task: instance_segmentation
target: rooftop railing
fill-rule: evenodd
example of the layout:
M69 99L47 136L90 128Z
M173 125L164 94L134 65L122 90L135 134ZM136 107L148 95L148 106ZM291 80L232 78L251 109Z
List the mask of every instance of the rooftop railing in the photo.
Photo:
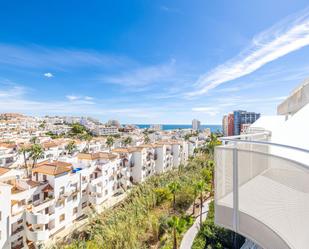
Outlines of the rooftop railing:
M215 223L230 229L245 236L265 248L306 248L309 243L307 224L309 223L309 164L309 150L288 145L268 142L271 135L268 131L232 137L221 138L222 146L216 147L215 152L216 167L215 172Z

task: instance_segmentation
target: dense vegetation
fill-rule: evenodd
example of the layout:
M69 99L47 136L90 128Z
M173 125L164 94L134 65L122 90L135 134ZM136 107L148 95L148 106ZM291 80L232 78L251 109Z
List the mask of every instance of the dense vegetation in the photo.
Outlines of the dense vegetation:
M213 197L213 174L214 164L213 159L214 147L220 143L215 135L212 135L210 139L203 147L196 151L195 157L190 158L187 166L180 165L179 169L170 171L160 175L156 175L150 178L144 183L133 187L125 200L116 207L101 214L97 214L92 211L89 215L89 224L82 230L75 233L57 246L67 249L83 248L106 249L139 249L148 248L175 249L179 247L181 239L184 233L192 224L195 217L202 212L201 208L201 202ZM212 202L206 221L202 225L201 229L194 243L193 249L228 248L234 248L236 242L243 238L238 237L232 232L214 225L214 207Z
M229 230L219 227L214 224L214 202L212 201L209 205L209 209L206 220L204 221L200 230L193 243L192 249L213 249L234 248L239 248L244 242L244 238L241 236Z
M47 131L45 134L53 139L62 138L72 138L84 140L91 140L93 136L93 134L87 129L82 125L78 123L72 123L74 124L69 124L69 125L71 129L67 134L62 133L60 134L56 134L50 131Z
M115 249L166 248L172 248L179 245L183 234L193 223L192 209L188 210L197 196L201 194L203 198L207 196L206 187L210 185L204 181L211 179L210 175L212 170L204 163L207 158L205 155L201 155L190 161L188 165L175 170L151 177L144 183L136 186L132 188L127 198L118 207L100 214L93 214L90 218L89 226L81 232L75 233L65 244L61 245L67 249L80 248L111 248ZM198 193L196 186L202 182L205 182L204 188ZM63 246L69 242L71 245Z

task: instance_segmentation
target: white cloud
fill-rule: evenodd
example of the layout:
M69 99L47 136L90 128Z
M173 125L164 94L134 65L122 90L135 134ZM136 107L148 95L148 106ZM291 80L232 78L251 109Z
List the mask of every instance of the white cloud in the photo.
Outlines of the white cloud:
M95 104L92 100L95 98L88 96L83 96L71 94L65 96L67 100L71 101L69 102L74 102L75 104L79 103L77 104Z
M195 112L199 112L210 115L210 116L214 116L218 114L219 114L219 110L217 108L213 107L195 107L191 109L193 110L191 111Z
M80 97L75 95L67 95L66 98L71 101L74 101L80 99Z
M224 83L241 77L249 74L259 69L264 65L285 55L309 45L309 11L307 8L306 10L288 18L255 37L252 41L249 47L234 58L215 68L209 72L199 77L196 83L194 84L195 90L187 94L188 97L198 96L206 93L210 90Z
M106 68L126 65L133 62L129 59L124 57L101 53L96 51L90 50L65 49L63 48L50 48L37 45L20 46L0 43L0 64L25 68L38 68L40 69L45 68L61 70L67 70L68 68L81 67L102 67Z
M180 15L181 11L180 10L176 8L173 8L163 5L159 7L161 8L160 9L166 12L179 13Z
M20 96L24 94L25 92L25 88L20 86L12 86L11 88L3 89L0 90L0 99L3 98L15 98Z
M103 78L103 80L109 83L117 84L127 86L145 86L157 83L160 83L170 81L174 79L176 75L176 70L174 66L176 61L173 59L168 63L151 66L146 66L140 67L136 69L127 71L118 75L108 76Z
M43 74L45 75L44 76L48 78L51 78L55 76L51 73L49 72L48 72Z

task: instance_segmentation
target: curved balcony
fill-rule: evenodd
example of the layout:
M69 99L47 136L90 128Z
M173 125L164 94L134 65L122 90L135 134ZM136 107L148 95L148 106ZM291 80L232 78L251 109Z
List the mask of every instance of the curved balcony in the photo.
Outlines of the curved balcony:
M32 213L28 211L26 211L26 221L30 224L47 224L49 221L49 215L37 213Z
M309 214L309 165L303 163L309 160L309 151L302 149L284 145L276 144L267 142L267 137L256 137L257 141L244 140L225 138L221 140L226 144L216 147L215 156L216 163L215 176L215 223L232 230L248 238L264 248L292 248L303 249L308 248L309 240L308 234Z
M26 232L26 236L28 240L36 242L39 241L44 241L49 239L49 231L47 230L34 230L31 228L26 227L25 232Z

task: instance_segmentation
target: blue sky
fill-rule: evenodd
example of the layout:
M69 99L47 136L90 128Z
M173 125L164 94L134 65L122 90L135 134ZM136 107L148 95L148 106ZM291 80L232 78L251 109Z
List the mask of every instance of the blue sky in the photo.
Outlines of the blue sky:
M0 112L20 112L32 115L83 115L92 116L102 120L117 119L123 123L190 123L193 118L198 118L205 124L221 124L222 115L235 109L244 109L260 112L265 115L275 114L277 105L304 79L309 76L309 1L294 0L218 1L195 0L191 1L184 0L166 1L161 0L99 1L12 1L0 1Z

